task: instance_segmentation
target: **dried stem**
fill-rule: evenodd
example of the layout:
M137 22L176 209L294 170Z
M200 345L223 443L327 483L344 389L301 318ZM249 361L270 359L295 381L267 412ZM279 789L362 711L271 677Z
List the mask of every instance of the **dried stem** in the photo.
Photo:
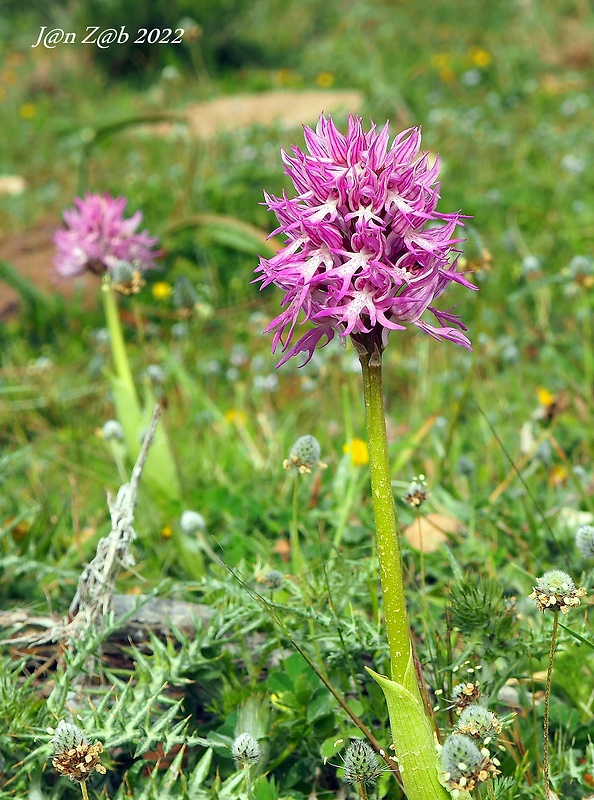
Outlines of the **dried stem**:
M551 684L555 651L556 647L559 619L559 612L554 612L554 620L551 638L551 642L547 672L544 702L543 747L543 768L545 795L546 800L551 800L551 794L549 780L550 771L549 756L549 724Z

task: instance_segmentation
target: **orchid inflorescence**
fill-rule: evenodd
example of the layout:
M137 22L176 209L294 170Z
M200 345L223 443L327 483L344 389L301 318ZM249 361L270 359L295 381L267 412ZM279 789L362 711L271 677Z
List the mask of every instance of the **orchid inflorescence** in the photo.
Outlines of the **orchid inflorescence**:
M439 198L439 160L420 152L421 130L413 127L397 135L388 150L388 124L377 134L374 123L366 133L359 117L350 116L346 136L337 129L331 117L321 115L315 131L304 126L304 135L309 154L293 146L291 155L282 150L282 157L298 195L277 197L265 193L266 203L281 224L273 233L286 235L286 244L272 259L261 258L257 269L262 288L273 283L285 291L283 311L268 325L266 332L274 331L273 352L281 343L284 354L279 366L301 352L307 352L306 364L317 346L325 346L337 333L343 342L348 334L357 337L381 328L383 347L391 330L403 330L409 322L439 340L449 340L470 349L470 342L462 332L466 329L456 314L434 308L433 303L452 281L476 289L458 270L455 231L462 218L458 213L445 214L435 211ZM312 327L293 344L295 327L307 321ZM427 309L437 319L437 327L420 318Z

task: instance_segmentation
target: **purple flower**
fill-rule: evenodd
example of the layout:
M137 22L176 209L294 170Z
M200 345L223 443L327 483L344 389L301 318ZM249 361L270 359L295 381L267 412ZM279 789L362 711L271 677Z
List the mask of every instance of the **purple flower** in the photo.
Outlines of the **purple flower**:
M419 155L421 135L417 127L398 134L388 150L388 124L377 134L373 122L368 133L363 131L361 118L350 116L346 137L336 127L331 117L321 115L315 131L304 125L304 135L309 154L293 146L291 155L282 150L282 159L297 191L297 197L276 197L265 193L266 204L276 215L280 226L270 235L286 234L286 245L271 259L260 258L258 269L261 288L273 283L284 290L283 312L273 320L264 332L274 331L273 353L281 343L284 355L278 367L300 352L307 352L307 364L317 346L325 346L337 332L342 341L350 334L359 344L379 340L383 350L390 330L403 330L410 322L438 340L449 340L470 349L470 342L463 332L466 328L453 312L436 310L432 304L453 280L471 289L476 289L457 269L456 227L462 224L460 214L443 214L435 211L439 198L439 160L432 161L427 153ZM293 344L296 325L307 322L313 326ZM420 317L429 310L438 323L432 326Z
M73 277L88 271L98 274L108 271L112 272L117 263L122 261L139 270L155 267L154 258L161 254L153 249L159 239L149 236L148 231L136 232L143 216L139 210L128 219L124 219L123 214L128 200L123 197L114 198L106 194L87 194L84 200L77 197L74 201L77 207L66 210L63 214L67 227L56 231L53 238L57 251L54 261L57 272L64 277Z

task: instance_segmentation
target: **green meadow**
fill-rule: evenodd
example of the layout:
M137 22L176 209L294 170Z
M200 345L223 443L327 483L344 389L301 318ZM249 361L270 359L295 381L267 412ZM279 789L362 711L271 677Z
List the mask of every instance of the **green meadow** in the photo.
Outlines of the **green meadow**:
M482 703L499 717L498 775L478 785L471 797L571 799L594 797L594 702L593 565L574 542L579 526L594 525L594 12L586 0L503 0L493 3L338 0L176 0L3 4L0 29L0 800L77 798L220 800L324 800L366 797L345 779L343 757L350 738L366 738L354 715L388 753L391 742L386 701L365 667L387 675L389 658L378 566L360 366L354 346L333 341L302 367L303 355L278 368L265 327L281 312L282 290L253 283L259 255L271 259L284 237L267 238L277 225L262 193L294 195L279 150L304 146L302 124L313 126L324 109L344 131L350 112L391 132L422 126L422 149L441 159L439 211L465 214L459 266L480 291L452 284L440 300L462 318L474 350L436 341L413 327L391 333L383 368L389 454L412 639L441 742L456 724L455 685L479 681ZM105 192L128 199L125 216L142 211L141 228L158 237L162 255L137 294L116 297L123 343L140 409L134 423L121 417L125 402L97 275L56 280L52 236L76 197ZM139 489L129 553L118 566L114 600L81 637L42 636L66 619L82 573L113 526L107 502L129 478L155 402L163 409ZM54 731L63 719L103 745L100 771L79 784L60 775L52 764ZM529 597L539 575L561 569L589 593L560 620L552 676L547 683L553 622ZM319 440L324 467L303 473L282 467L296 439L307 434ZM386 768L368 791L370 798L405 798L398 776ZM129 31L131 40L103 48L82 41L90 27ZM249 769L234 757L233 742L244 732L258 740L261 756ZM144 29L184 31L180 45L130 41ZM34 46L44 29L76 33L76 41ZM424 474L426 499L419 507L403 500L416 477ZM545 794L543 775L545 704L547 708L551 789ZM219 119L217 102L247 97L251 117L243 118L232 103ZM116 419L127 429L124 440L105 435L104 423ZM291 119L290 108L305 94L311 98L302 120ZM201 525L181 525L184 511L199 512Z

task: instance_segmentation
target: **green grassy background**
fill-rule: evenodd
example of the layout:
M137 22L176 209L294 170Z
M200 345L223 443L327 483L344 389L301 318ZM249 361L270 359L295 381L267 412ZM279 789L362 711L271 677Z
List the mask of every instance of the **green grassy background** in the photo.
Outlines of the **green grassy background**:
M387 715L361 667L386 662L379 626L366 467L351 468L342 448L348 438L365 435L360 383L354 351L331 345L302 370L290 364L278 371L262 329L277 312L281 293L251 285L259 247L200 228L174 233L174 225L200 214L225 214L269 232L275 221L261 204L263 189L277 194L285 185L278 148L302 143L302 131L258 126L200 142L182 131L160 139L144 125L110 126L226 94L292 89L360 89L364 95L363 116L398 129L421 124L424 146L442 158L441 210L468 213L464 256L481 292L451 291L474 344L473 354L410 332L392 336L386 356L386 400L397 497L419 471L429 478L428 510L455 517L461 530L424 559L427 595L419 594L420 553L404 544L412 617L431 688L452 686L454 665L482 663L490 700L510 677L536 693L548 645L542 621L525 598L536 574L560 567L587 584L592 573L573 546L576 512L592 512L593 275L592 83L594 76L594 14L586 2L362 2L184 2L170 3L83 3L10 6L0 25L1 174L19 174L28 182L23 194L0 197L0 225L5 236L24 232L60 215L82 189L124 194L166 246L163 267L137 299L122 301L130 357L139 383L149 363L164 367L165 420L184 486L181 507L158 503L144 487L137 511L136 571L121 576L120 591L147 591L167 580L162 593L210 603L252 661L246 672L212 637L195 660L186 659L178 673L197 682L184 698L193 735L232 735L239 709L256 700L275 769L259 797L306 797L315 784L321 799L337 792L335 770L323 764L319 747L349 728L302 662L264 666L280 645L270 621L209 558L205 577L178 525L184 507L204 514L210 546L251 581L265 565L290 574L281 550L291 522L292 482L280 465L297 435L316 435L327 463L312 501L310 485L301 485L300 521L314 602L312 628L302 618L303 597L289 578L279 596L296 640L315 644L310 652L346 692L353 673L367 722L381 732ZM104 371L110 355L95 333L103 326L98 287L63 303L44 300L22 286L22 314L2 321L0 385L1 463L0 605L65 611L82 566L109 525L103 494L120 483L108 446L96 432L114 412ZM554 696L554 763L560 797L586 798L593 683L592 654L567 640L562 646ZM0 796L19 797L33 785L42 797L68 796L37 754L20 772L13 764L26 757L28 737L52 723L50 711L19 695L20 667L7 682L0 704L23 711L0 713L0 770L13 779ZM105 50L79 45L31 49L42 25L80 31L90 24L106 27L172 27L188 16L197 25L195 38L176 49ZM540 707L527 705L507 730L502 772L515 777L519 788L502 788L499 797L541 797L537 776ZM132 732L100 791L111 797L163 796L161 772L132 757L139 738ZM485 603L459 609L458 634L447 635L445 615L452 582L467 590L456 570L497 580L504 594L485 618ZM150 284L184 275L197 287L201 311L183 322L170 301L155 301ZM341 559L324 573L346 502L348 511ZM220 745L215 756L222 779L234 772L228 752ZM251 656L241 624L266 632ZM214 767L204 783L204 797L218 796ZM190 748L183 767L190 775L203 751ZM163 656L156 673L170 680L173 655ZM495 618L505 621L503 632L481 636ZM380 795L399 797L397 785L384 781ZM106 719L94 717L93 727L105 742ZM399 504L402 525L414 522L414 513ZM315 713L307 710L311 693L320 692ZM170 796L185 797L181 783ZM578 613L569 624L581 630Z

